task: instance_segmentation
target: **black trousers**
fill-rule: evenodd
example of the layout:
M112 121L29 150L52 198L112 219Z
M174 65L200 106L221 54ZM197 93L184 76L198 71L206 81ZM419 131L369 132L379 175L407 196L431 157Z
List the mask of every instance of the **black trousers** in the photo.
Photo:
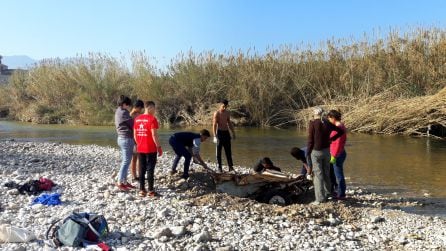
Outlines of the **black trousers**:
M139 165L139 176L140 190L144 190L145 184L145 178L147 172L148 187L148 191L153 191L154 187L154 171L157 160L157 152L153 153L138 153Z
M229 131L219 130L217 130L217 134L218 142L216 149L217 161L219 170L223 169L222 168L222 158L221 154L222 152L222 148L224 148L225 154L227 159L227 163L230 169L231 168L233 167L232 155L231 146L231 137Z

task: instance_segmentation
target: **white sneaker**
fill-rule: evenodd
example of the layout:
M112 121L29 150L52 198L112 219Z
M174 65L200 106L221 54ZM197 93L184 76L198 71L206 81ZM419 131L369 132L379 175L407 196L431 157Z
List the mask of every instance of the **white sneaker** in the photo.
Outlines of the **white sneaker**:
M310 205L317 206L321 204L322 203L318 201L314 201L310 203Z

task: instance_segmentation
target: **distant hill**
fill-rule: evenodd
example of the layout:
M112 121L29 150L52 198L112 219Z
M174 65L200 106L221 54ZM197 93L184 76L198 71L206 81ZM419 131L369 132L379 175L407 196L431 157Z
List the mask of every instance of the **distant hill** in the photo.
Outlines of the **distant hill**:
M15 55L11 56L3 56L2 63L8 66L9 69L16 69L18 68L25 69L29 68L34 65L37 61L33 59L28 56L24 55Z

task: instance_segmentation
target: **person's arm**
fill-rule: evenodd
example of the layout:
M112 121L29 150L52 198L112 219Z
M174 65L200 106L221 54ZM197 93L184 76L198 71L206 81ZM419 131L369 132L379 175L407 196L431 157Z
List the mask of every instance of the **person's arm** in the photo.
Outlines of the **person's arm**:
M198 161L198 165L199 164L205 168L205 169L209 169L206 163L204 162L199 153L200 151L200 147L201 143L200 138L197 138L193 140L193 144L192 151L193 157Z
M157 149L158 155L158 156L162 156L163 153L162 148L160 144L157 132L157 129L153 128L151 130L152 133L152 137Z
M341 128L334 125L327 121L324 123L327 123L328 127L330 130L331 131L336 131L337 133L332 137L330 139L331 142L335 141L337 139L344 134L344 130L341 129Z
M218 122L217 124L218 120L217 122L218 117L217 119L218 114L217 113L219 112L215 112L213 116L213 127L212 131L213 135L213 141L214 143L218 143L217 136Z
M314 146L314 126L311 120L310 123L308 127L308 131L307 148L307 156L310 156Z
M230 114L228 111L228 120L227 118L228 127L230 130L232 134L232 139L235 139L236 137L234 127L232 121L230 119Z
M213 125L213 129L212 131L213 133L213 137L216 137L217 135L217 112L215 112L213 116L213 123L212 121Z
M255 173L260 173L262 172L264 168L262 164L261 165L261 161L260 159L252 169Z
M272 166L271 169L271 170L275 170L276 171L281 172L281 169L280 168L276 166Z
M137 142L137 130L136 125L134 122L133 129L133 138L136 145Z

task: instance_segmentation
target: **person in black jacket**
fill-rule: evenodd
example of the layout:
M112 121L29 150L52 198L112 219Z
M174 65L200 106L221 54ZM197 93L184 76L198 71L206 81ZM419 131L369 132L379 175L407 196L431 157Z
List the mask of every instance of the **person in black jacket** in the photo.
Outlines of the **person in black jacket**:
M172 165L171 175L177 172L176 168L178 164L181 157L184 157L184 170L182 178L187 179L189 176L189 168L192 157L201 165L206 169L210 169L207 165L202 159L199 153L201 143L206 141L210 136L210 132L204 128L200 133L186 132L181 132L175 133L170 137L169 142L174 151L176 155Z
M274 165L270 158L266 157L265 157L261 159L260 159L258 163L253 167L253 171L257 173L261 173L268 170L272 170L276 171L281 172L281 169L278 167L274 166Z
M330 150L329 152L330 143L340 137L345 132L322 117L323 109L317 106L314 110L314 120L310 121L308 132L307 154L311 156L312 167L312 171L314 175L313 179L315 195L315 204L327 201L327 200L331 195L330 166ZM338 133L330 138L331 131L335 131Z

